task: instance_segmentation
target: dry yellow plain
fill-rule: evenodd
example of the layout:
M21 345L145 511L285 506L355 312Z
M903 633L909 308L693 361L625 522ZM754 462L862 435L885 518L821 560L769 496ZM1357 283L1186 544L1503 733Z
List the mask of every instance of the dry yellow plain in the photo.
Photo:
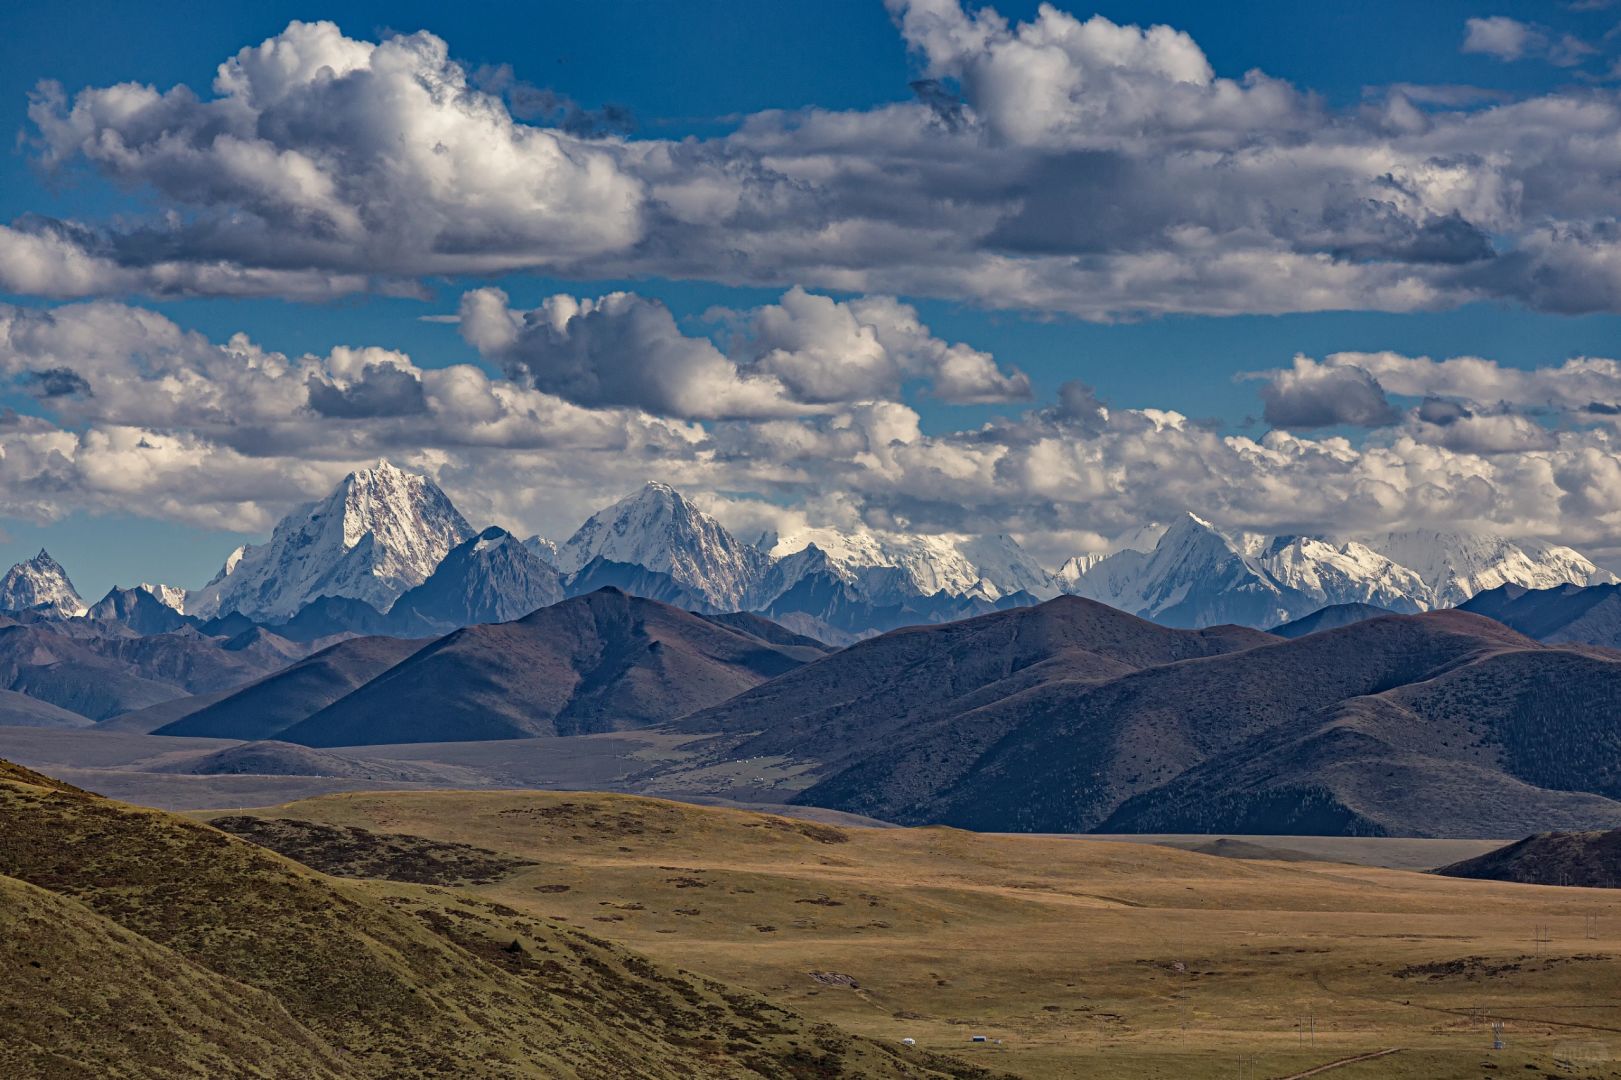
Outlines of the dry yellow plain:
M1158 847L1072 838L991 836L952 830L850 828L617 794L506 792L343 793L250 812L466 843L534 860L537 864L469 891L527 914L552 917L689 969L750 987L800 1012L879 1039L914 1038L919 1045L1029 1078L1276 1078L1300 1075L1328 1063L1394 1048L1394 1053L1320 1072L1337 1080L1505 1076L1621 1077L1621 892L1467 881L1345 864L1229 860ZM1506 1049L1492 1051L1493 1022L1501 1022Z

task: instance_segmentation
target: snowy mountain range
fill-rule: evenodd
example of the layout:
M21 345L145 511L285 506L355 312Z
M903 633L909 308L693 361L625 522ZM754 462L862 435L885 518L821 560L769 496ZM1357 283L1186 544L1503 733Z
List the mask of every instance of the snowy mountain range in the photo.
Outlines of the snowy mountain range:
M1011 537L1001 534L978 536L959 534L915 535L860 530L844 532L829 528L809 528L787 534L763 536L756 546L765 550L775 564L792 568L794 559L802 562L813 549L823 556L826 567L847 582L878 590L898 584L906 595L933 595L942 591L952 595L974 595L992 601L1024 591L1037 599L1049 599L1061 592L1052 574L1046 571ZM790 571L779 576L783 588L791 587L798 577ZM757 596L756 600L767 601L770 596ZM899 569L899 576L886 572Z
M1617 578L1570 548L1536 541L1514 542L1498 536L1439 532L1400 532L1362 539L1230 534L1189 513L1163 529L1143 528L1117 540L1113 553L1072 558L1058 573L1062 589L1171 626L1200 627L1229 622L1265 628L1302 617L1328 605L1359 603L1407 613L1457 605L1477 592L1510 582L1535 589L1567 583L1583 585L1613 582Z
M1535 588L1615 582L1616 578L1566 546L1462 533L1408 532L1361 538L1231 533L1189 513L1167 524L1146 524L1116 539L1107 552L1078 555L1049 573L1009 535L919 534L814 527L744 542L672 487L652 482L592 516L561 545L537 536L521 541L498 527L477 534L433 481L383 462L345 477L328 497L289 513L265 543L237 549L209 585L189 593L164 585L114 591L88 610L61 567L44 552L0 578L0 610L115 621L141 634L236 613L304 640L341 631L414 635L521 616L536 607L608 585L703 612L759 612L837 645L902 625L953 620L1070 593L1170 625L1198 627L1231 622L1267 629L1330 605L1361 604L1405 613L1447 607L1506 583Z

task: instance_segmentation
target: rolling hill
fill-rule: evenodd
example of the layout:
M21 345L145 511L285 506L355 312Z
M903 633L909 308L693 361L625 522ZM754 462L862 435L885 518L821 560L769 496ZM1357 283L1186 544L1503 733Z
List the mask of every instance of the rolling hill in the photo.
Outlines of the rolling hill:
M153 729L154 734L230 738L253 740L268 738L305 719L343 697L426 646L429 641L386 637L361 637L340 642L181 717L165 721Z
M275 997L215 971L122 926L73 899L0 874L0 968L9 974L0 988L0 1028L6 1035L0 1055L14 1076L53 1077L89 1076L207 1078L217 1076L337 1080L347 1075L343 1055L295 1019Z
M408 763L350 758L295 744L267 740L236 744L210 754L166 764L155 771L201 776L255 775L260 776L314 776L410 783L428 783L445 780L445 771L413 766Z
M1396 613L1388 609L1365 603L1347 603L1325 607L1293 621L1270 628L1269 632L1279 637L1294 638L1325 630L1334 629L1372 618L1376 618Z
M460 876L457 891L544 919L564 920L668 964L719 973L799 1012L884 1041L902 1039L1031 1080L1234 1080L1241 1055L1246 1078L1316 1076L1392 1080L1464 1080L1486 1076L1609 1076L1611 1057L1581 1056L1607 1018L1621 975L1614 892L1512 885L1311 859L1268 845L1214 843L1214 854L1090 838L865 827L602 792L511 790L349 793L231 812L220 824L333 874L432 882ZM1433 850L1439 842L1367 839L1329 845L1343 854ZM1477 1019L1482 1007L1508 1017L1508 1050L1489 1052L1490 1026ZM1321 1073L1326 1064L1400 1046L1395 1057ZM1305 1007L1315 1013L1318 1040L1297 1034L1292 1018ZM1537 925L1553 938L1533 957L1530 938Z
M275 735L279 740L315 746L516 738L538 735L578 734L651 725L717 703L824 655L817 646L781 644L661 603L604 589L552 605L513 622L468 627L439 639L341 699Z
M1376 618L1290 640L1232 628L1174 632L1100 605L1062 598L1036 608L938 628L917 628L877 638L679 722L682 730L728 733L711 751L711 760L774 756L812 764L813 780L794 800L910 824L940 823L993 831L1207 832L1496 836L1621 822L1621 660L1596 650L1545 647L1489 619L1456 611Z
M1621 828L1605 831L1553 832L1538 834L1482 855L1438 868L1433 872L1443 876L1533 884L1598 888L1621 888Z
M939 1056L859 1039L716 981L676 970L542 918L445 889L340 881L205 825L77 792L9 765L0 773L0 922L5 975L0 984L8 1075L26 1076L214 1077L222 1075L291 1078L543 1077L756 1078L762 1076L985 1077L989 1072Z

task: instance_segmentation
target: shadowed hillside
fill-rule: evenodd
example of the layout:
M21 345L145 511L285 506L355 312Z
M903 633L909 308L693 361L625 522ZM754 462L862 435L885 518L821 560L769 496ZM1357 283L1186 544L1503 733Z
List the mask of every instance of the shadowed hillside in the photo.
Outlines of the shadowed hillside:
M1621 664L1600 656L1552 648L1495 651L1435 675L1305 714L1124 804L1099 831L1203 831L1203 823L1220 821L1225 830L1256 824L1256 832L1336 832L1371 835L1502 836L1526 831L1526 826L1571 829L1621 821Z
M1334 629L1370 619L1395 614L1389 609L1365 603L1349 603L1324 607L1301 618L1270 628L1269 632L1279 637L1295 638L1322 631Z
M1621 662L1599 650L1545 647L1490 619L1457 611L1374 618L1288 640L1228 627L1199 632L1168 630L1098 604L1063 598L1026 611L894 633L845 651L680 722L683 730L729 732L710 752L710 761L772 757L811 765L812 781L794 800L910 824L941 823L986 830L1498 836L1621 821Z
M17 691L0 689L0 726L13 726L55 728L80 728L92 726L94 722L87 717Z
M1621 888L1621 828L1606 831L1552 832L1535 835L1483 855L1438 868L1434 872L1443 876L1546 885L1609 888Z
M1506 584L1476 595L1459 608L1493 618L1528 636L1547 643L1582 643L1614 648L1621 647L1621 585L1607 584L1584 586L1568 584L1546 589L1528 589L1516 584Z
M426 646L429 641L380 637L363 637L340 642L183 717L155 728L154 734L249 739L266 739L314 714Z
M1052 683L1099 683L1150 666L1235 651L1276 640L1262 632L1234 626L1195 631L1170 629L1078 597L1062 597L1036 607L1025 607L940 626L904 628L858 644L718 706L684 718L679 726L688 731L763 732L742 747L741 753L812 755L830 761L853 759L953 717Z
M538 735L577 734L645 726L722 701L824 654L818 646L779 644L667 605L605 589L544 608L514 622L467 627L436 641L342 699L276 735L281 740L319 746L509 738Z

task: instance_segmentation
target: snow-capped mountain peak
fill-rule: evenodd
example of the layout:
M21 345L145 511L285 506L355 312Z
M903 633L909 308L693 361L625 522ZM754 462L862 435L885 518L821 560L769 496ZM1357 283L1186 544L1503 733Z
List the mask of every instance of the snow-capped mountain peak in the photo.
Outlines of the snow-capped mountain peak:
M1004 534L988 534L967 538L958 544L958 550L976 566L983 580L991 583L1001 596L1021 591L1043 600L1057 596L1061 591L1052 574L1039 565L1012 536Z
M1278 584L1302 594L1319 606L1352 603L1368 604L1401 612L1416 612L1434 606L1429 588L1418 573L1356 541L1344 541L1336 544L1314 536L1270 537L1256 560Z
M1056 577L1066 591L1096 599L1145 617L1180 625L1202 626L1229 620L1264 627L1303 616L1325 606L1359 603L1407 613L1457 605L1477 592L1510 582L1534 588L1613 581L1613 577L1570 548L1539 542L1514 542L1495 536L1430 531L1398 533L1367 539L1225 533L1200 517L1190 513L1173 521L1147 553L1126 544L1107 557L1086 556L1070 560Z
M980 596L990 601L1021 590L1046 600L1060 591L1054 579L1012 537L1001 534L974 536L962 534L906 534L862 530L844 531L823 527L802 529L777 537L769 553L776 559L788 587L801 575L788 574L797 558L810 568L825 566L846 582L867 582L891 593L900 584L911 594L928 596L943 591L954 596ZM899 581L894 574L875 575L871 571L902 570ZM820 559L804 561L802 553L815 551Z
M149 593L162 604L178 613L184 614L187 590L182 587L163 584L154 584L143 582L138 584L136 588L142 589Z
M536 534L523 541L524 546L549 566L556 568L559 556L559 546L556 542Z
M72 584L64 568L43 548L33 558L11 567L0 581L0 611L14 612L36 610L57 617L75 617L85 614L87 606Z
M1288 620L1305 601L1294 590L1277 582L1263 565L1265 546L1252 537L1230 537L1196 514L1188 513L1175 518L1164 528L1150 551L1126 545L1096 562L1065 585L1069 591L1154 620L1181 626L1200 626L1226 622L1265 626Z
M1072 592L1071 587L1082 577L1106 557L1098 554L1086 553L1068 558L1053 575L1056 583L1064 592Z
M1538 540L1511 540L1494 534L1472 534L1433 530L1414 530L1384 534L1366 541L1371 548L1416 572L1431 593L1431 606L1444 607L1459 605L1476 594L1510 582L1536 590L1570 583L1581 585L1612 583L1618 579L1571 548Z
M573 574L595 559L640 566L666 575L700 592L717 608L738 610L770 561L759 549L742 543L719 523L665 483L651 482L590 518L557 551L557 569Z
M277 525L268 544L240 548L211 583L187 598L186 611L203 616L237 611L250 617L289 617L317 596L352 597L385 611L401 593L425 581L450 549L473 535L472 529L432 479L399 469L384 459L374 467L349 473L325 499L294 510Z

